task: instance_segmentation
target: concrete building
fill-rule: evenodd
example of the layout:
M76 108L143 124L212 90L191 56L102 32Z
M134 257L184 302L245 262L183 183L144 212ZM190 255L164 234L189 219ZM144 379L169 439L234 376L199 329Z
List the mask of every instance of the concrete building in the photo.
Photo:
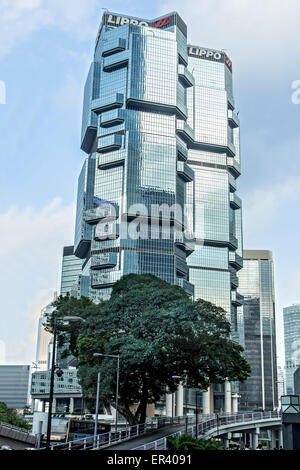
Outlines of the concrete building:
M294 394L299 396L300 398L300 367L298 367L294 373Z
M81 388L78 382L76 369L63 369L63 375L59 378L55 373L54 388L53 412L67 412L71 413L74 411L83 411L83 404ZM45 411L46 404L49 400L50 386L50 380L51 370L46 371L41 371L32 373L31 391L31 395L33 403L33 409L35 409L35 400L38 400L42 402L42 411Z
M243 307L245 339L245 355L252 369L250 378L240 386L240 410L246 410L260 409L271 410L278 406L277 387L276 335L275 330L275 306L274 283L274 270L272 252L263 250L244 250L243 256L244 260L244 267L239 273L239 289L244 298Z
M7 406L7 407L12 409L23 410L25 406L27 406L29 402L29 389L30 369L30 365L0 365L0 402L4 402Z
M36 368L43 371L48 370L50 365L51 351L51 343L53 335L45 330L45 325L46 321L45 314L51 313L54 309L52 303L43 308L41 312L41 315L39 319L38 328L37 342L36 355Z

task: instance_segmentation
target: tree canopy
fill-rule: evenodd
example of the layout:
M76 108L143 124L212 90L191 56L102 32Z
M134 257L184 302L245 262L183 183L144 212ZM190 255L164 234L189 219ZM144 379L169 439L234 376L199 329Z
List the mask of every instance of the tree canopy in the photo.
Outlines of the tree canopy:
M113 286L111 297L108 301L96 305L86 298L76 299L68 297L60 297L55 304L56 310L48 318L48 329L53 325L53 318L69 315L80 315L86 322L60 326L59 343L69 344L66 353L72 353L79 361L78 374L85 398L91 402L95 400L97 371L101 370L101 398L105 405L114 405L116 384L116 359L101 357L92 357L95 352L120 356L119 412L132 424L145 421L147 404L157 402L166 391L175 392L180 381L188 387L206 389L212 383L222 383L226 380L243 382L249 376L250 368L242 353L244 348L230 339L230 324L223 309L203 300L192 301L182 288L170 284L150 274L140 275L130 274L125 276ZM181 379L175 379L171 377L176 375ZM134 412L131 405L137 405Z
M4 402L0 402L0 421L22 428L25 430L27 430L31 429L31 426L27 421L17 414L16 410L10 409L7 406Z

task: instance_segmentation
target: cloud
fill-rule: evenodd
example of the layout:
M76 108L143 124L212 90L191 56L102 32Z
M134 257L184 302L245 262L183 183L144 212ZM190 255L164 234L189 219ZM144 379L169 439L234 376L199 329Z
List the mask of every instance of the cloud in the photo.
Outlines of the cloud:
M195 44L220 49L226 49L234 64L238 64L237 73L247 74L247 84L251 81L252 87L266 85L271 88L290 72L297 74L290 79L299 79L298 67L300 56L300 50L298 46L299 16L299 0L288 0L283 4L281 0L198 0L188 0L184 3L180 0L166 0L161 3L161 14L174 10L178 11L188 26L189 41Z
M55 28L59 30L74 34L80 39L85 39L95 35L95 28L100 19L100 9L96 0L0 0L0 59L4 57L11 52L13 48L24 41L29 39L31 34L39 30ZM99 16L95 15L98 6Z
M37 322L41 309L52 300L54 291L59 288L62 250L64 245L71 245L73 240L75 211L75 204L64 205L60 198L56 198L39 210L32 207L11 207L5 212L0 214L0 257L2 269L0 276L0 281L2 290L0 324L0 340L5 343L7 362L29 362L34 359L36 342Z

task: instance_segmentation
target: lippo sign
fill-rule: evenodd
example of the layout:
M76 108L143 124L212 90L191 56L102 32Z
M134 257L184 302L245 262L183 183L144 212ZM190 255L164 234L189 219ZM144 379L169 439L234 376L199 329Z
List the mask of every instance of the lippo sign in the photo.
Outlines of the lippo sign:
M202 48L194 46L188 46L188 55L194 57L199 57L199 58L217 62L225 63L228 67L231 71L232 69L232 63L228 57L223 53L218 51Z
M122 26L127 24L131 24L141 26L160 28L164 28L170 26L174 24L174 20L172 23L172 17L168 16L159 19L152 22L149 22L142 20L134 18L118 16L110 14L105 17L105 24L109 26L109 25L117 27Z

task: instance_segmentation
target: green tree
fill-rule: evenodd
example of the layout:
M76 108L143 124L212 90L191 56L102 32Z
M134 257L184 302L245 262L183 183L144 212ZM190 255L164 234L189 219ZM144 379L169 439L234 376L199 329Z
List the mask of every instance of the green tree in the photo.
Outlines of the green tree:
M242 347L230 339L230 325L223 310L203 300L193 302L182 288L170 284L152 275L139 275L131 274L124 277L114 285L110 299L96 306L87 299L59 298L56 304L57 309L54 316L79 315L86 319L85 323L61 327L60 342L69 344L66 354L71 353L79 359L78 374L86 400L92 404L95 399L97 371L101 369L101 398L104 405L114 404L116 383L116 360L108 358L93 358L93 352L120 355L120 367L119 412L132 424L145 422L147 404L157 402L165 392L167 386L170 392L174 392L181 380L189 387L205 389L212 383L223 383L226 379L243 382L249 375L250 367L242 355ZM49 319L49 328L53 323L53 314ZM137 405L136 411L132 411L132 405ZM173 379L172 376L180 376L182 379Z
M199 450L224 450L224 446L223 446L222 442L211 439L207 440L203 439L195 439L188 435L179 436L171 437L167 439L167 446L169 450L172 450L177 452Z
M25 420L22 417L17 414L16 410L10 409L7 406L4 402L0 402L0 421L22 428L25 430L29 430L31 429L31 425Z

